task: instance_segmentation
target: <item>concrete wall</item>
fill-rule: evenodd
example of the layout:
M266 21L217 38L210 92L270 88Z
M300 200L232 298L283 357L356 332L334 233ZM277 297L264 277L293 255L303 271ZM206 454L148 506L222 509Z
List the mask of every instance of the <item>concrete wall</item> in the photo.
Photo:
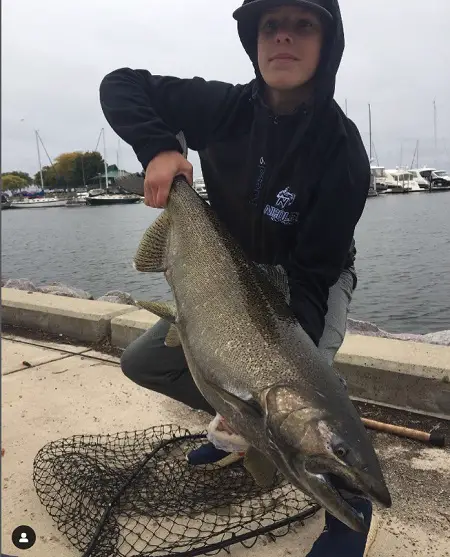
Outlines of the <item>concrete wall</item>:
M34 292L30 292L2 287L2 323L24 327L34 330L57 334L62 334L74 339L90 342L98 342L111 337L111 320L115 317L136 310L133 306L65 297Z
M371 400L398 407L450 417L450 347L356 335L347 335L336 359L336 368L346 378L351 396L364 400ZM2 288L2 319L4 323L56 334L60 333L75 339L90 342L98 342L107 338L115 346L124 348L154 324L159 318L145 310L139 310L135 307L104 302L77 299L38 293L29 293L14 289Z

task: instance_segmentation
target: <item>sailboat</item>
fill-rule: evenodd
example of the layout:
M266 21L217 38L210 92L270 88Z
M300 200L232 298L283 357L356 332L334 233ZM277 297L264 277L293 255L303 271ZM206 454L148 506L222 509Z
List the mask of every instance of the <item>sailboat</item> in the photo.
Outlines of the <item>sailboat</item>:
M104 162L105 168L105 191L103 192L97 190L89 192L89 194L86 198L86 204L92 206L126 204L132 204L141 202L143 198L141 196L124 192L120 187L110 188L108 174L108 166L106 160L106 152L105 131L103 127L100 133L103 137ZM119 139L117 154L117 167L120 179L121 172L119 169L119 157L120 141Z
M67 206L67 199L61 199L57 197L41 197L37 198L30 198L19 201L12 201L10 208L15 209L46 208ZM42 168L39 145L39 141L43 142L37 130L35 130L35 134L37 151L40 173L41 191L44 192L44 185L43 181Z

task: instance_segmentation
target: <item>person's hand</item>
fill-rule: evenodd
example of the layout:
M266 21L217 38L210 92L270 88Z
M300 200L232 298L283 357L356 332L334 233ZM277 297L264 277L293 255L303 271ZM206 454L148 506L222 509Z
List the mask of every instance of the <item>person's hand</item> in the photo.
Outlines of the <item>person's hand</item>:
M144 185L144 201L145 205L156 208L162 208L166 206L169 193L171 187L174 179L178 175L183 175L191 186L193 182L193 168L191 163L180 153L176 151L166 151L160 153L151 160L146 169Z

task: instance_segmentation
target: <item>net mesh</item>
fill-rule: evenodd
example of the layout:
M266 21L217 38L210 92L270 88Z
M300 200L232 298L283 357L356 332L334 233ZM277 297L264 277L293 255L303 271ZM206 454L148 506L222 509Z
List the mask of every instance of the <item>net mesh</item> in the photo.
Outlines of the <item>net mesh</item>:
M134 432L124 432L111 435L76 436L49 443L40 450L34 461L33 481L39 498L59 529L85 557L121 557L213 554L235 543L252 546L260 534L285 535L293 523L304 520L316 512L319 508L301 492L295 489L280 476L271 488L259 488L240 462L222 469L218 465L202 466L190 466L184 456L204 442L205 433L193 434L177 426L165 425Z

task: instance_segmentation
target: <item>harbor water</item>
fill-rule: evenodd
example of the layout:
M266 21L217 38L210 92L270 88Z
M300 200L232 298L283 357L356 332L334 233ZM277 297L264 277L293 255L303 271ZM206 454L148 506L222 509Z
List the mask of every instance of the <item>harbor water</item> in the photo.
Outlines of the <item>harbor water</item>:
M372 322L391 332L427 333L450 328L450 192L436 193L413 193L406 195L385 195L367 200L365 211L356 231L358 285L351 307L351 317ZM141 204L130 205L68 208L46 208L2 211L2 279L26 278L38 285L55 281L86 290L96 298L111 290L122 290L139 299L170 299L170 290L163 275L139 273L132 268L132 260L143 233L160 212Z

